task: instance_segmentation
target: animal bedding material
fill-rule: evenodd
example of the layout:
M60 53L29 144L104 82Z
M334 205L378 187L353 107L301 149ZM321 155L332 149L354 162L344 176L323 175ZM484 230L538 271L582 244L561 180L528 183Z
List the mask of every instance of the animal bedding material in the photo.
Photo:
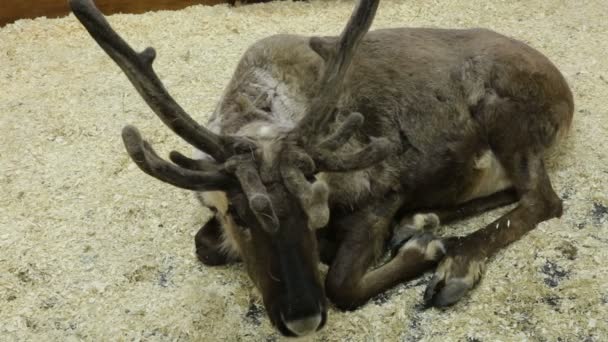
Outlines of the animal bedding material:
M193 236L209 215L190 194L145 176L129 159L119 138L124 124L135 124L163 154L174 148L185 152L190 150L155 117L111 60L96 45L72 15L66 18L26 20L0 28L0 183L3 195L0 201L0 335L9 340L274 340L279 338L263 312L260 300L241 265L213 268L201 266L194 254ZM526 2L456 1L446 3L385 0L380 6L372 29L398 26L487 27L531 44L555 62L572 86L577 107L570 137L549 161L552 182L564 202L564 216L544 223L491 260L484 278L472 295L448 310L421 310L420 303L428 276L396 287L354 312L330 311L328 324L313 340L487 340L604 340L608 338L608 265L608 163L608 104L608 45L605 41L608 24L603 18L605 2L597 0L583 4L534 0ZM353 9L351 1L313 1L309 2L279 2L231 8L227 6L195 6L182 11L110 16L109 21L135 48L154 46L159 54L154 66L177 101L200 122L206 121L244 50L257 39L276 33L337 35ZM490 222L500 214L496 211L440 229L440 235L465 234Z

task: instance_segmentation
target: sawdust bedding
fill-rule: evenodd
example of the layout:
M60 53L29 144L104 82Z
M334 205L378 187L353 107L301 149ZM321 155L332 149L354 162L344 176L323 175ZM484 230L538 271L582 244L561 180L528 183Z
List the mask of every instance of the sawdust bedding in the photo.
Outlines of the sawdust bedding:
M269 323L260 300L241 265L213 268L203 267L195 258L192 237L209 216L189 193L158 182L137 169L124 152L119 133L125 123L135 124L164 154L171 149L190 150L153 115L110 59L98 48L73 16L59 19L23 20L0 29L0 188L0 335L3 341L141 340L158 341L252 341L281 339ZM352 313L331 310L327 327L310 339L322 341L500 341L608 341L608 149L608 58L606 2L601 0L580 2L534 0L497 2L491 1L407 2L388 0L382 2L374 27L409 26L460 27L488 27L528 42L552 58L572 86L577 105L571 137L552 163L551 177L566 206L563 218L546 222L491 260L484 278L472 295L448 310L422 309L420 303L427 276L395 288ZM272 2L236 8L195 6L183 11L111 16L110 21L135 47L156 46L159 56L155 65L162 79L180 103L204 123L242 53L253 41L274 33L337 34L352 9L352 1ZM442 234L463 234L493 220L500 210L443 229Z

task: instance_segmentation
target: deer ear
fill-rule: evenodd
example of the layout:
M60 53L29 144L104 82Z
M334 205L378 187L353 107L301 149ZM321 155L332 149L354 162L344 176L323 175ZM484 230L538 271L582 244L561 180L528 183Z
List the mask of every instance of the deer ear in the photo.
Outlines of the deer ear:
M195 236L195 243L197 258L204 264L210 266L224 265L232 261L222 246L223 239L222 235L221 224L215 214L208 222L204 224Z

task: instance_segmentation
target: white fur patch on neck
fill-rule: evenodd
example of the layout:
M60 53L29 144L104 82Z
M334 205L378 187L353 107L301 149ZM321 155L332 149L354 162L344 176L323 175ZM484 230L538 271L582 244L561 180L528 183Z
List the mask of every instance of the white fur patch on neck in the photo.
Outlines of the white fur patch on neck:
M239 229L234 223L233 219L229 216L228 211L229 202L225 192L219 191L211 191L207 192L202 192L197 194L201 202L206 206L215 208L218 212L217 216L221 226L223 240L221 244L221 249L232 259L237 258L240 254L240 252L235 238L236 230Z

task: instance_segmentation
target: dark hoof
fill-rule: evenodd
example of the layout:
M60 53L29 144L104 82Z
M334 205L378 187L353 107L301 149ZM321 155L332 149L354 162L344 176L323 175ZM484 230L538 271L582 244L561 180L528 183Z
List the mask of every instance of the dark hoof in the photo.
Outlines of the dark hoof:
M441 262L426 289L423 298L425 306L430 307L446 307L455 304L469 292L479 281L483 272L484 266L484 262L467 256L446 256Z

